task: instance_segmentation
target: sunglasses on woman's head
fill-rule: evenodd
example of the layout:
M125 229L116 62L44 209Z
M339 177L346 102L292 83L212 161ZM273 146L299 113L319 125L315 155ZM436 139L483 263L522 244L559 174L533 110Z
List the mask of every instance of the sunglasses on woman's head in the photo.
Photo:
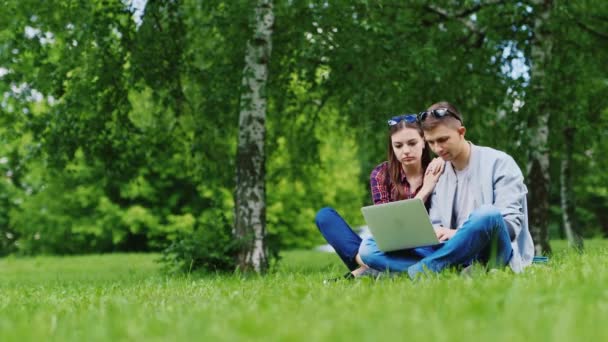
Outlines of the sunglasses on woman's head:
M457 119L462 124L464 123L463 122L459 115L458 115L447 108L439 108L430 111L426 111L419 113L417 118L421 123L425 121L428 117L430 115L438 119L441 119L446 116L451 116Z
M405 114L397 116L391 118L388 122L389 127L396 125L402 121L404 121L407 123L414 123L416 122L418 118L417 118L416 114Z

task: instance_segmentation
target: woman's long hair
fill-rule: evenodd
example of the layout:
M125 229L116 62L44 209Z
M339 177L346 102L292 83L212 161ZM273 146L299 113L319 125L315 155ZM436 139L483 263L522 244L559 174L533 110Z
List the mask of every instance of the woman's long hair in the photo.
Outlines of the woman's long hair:
M389 128L388 137L387 154L388 166L386 170L388 174L385 178L385 185L387 189L391 189L391 181L395 186L391 193L391 198L398 200L406 199L406 194L401 184L400 179L402 164L395 155L393 151L391 136L394 134L405 128L413 128L419 133L421 138L423 138L424 134L422 129L418 122L409 123L404 120ZM431 160L430 148L424 140L424 147L422 153L421 159L423 174L423 176ZM413 192L415 189L411 189Z

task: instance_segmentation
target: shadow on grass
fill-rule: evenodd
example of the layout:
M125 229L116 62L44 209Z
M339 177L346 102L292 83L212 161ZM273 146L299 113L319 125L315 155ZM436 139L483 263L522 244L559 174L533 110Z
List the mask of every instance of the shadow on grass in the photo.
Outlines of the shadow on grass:
M294 273L305 274L326 273L339 272L343 273L347 271L347 269L340 259L337 254L333 253L320 252L307 250L294 250L281 253L281 260L272 268L272 272L281 273Z

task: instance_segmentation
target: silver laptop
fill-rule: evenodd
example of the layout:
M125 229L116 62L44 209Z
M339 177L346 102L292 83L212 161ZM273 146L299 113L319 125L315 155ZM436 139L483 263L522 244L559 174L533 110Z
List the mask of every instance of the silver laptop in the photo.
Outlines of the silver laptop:
M421 199L411 199L364 207L360 209L379 249L385 252L440 244L435 233L426 209Z

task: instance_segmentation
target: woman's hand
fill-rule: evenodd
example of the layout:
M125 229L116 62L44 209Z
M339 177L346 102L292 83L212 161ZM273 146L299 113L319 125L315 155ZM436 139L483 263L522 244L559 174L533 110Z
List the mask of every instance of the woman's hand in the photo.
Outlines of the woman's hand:
M437 183L439 178L443 172L445 164L444 160L440 158L434 158L428 166L424 176L423 185L427 190L432 191Z
M440 158L434 158L428 166L424 175L423 183L422 187L416 196L416 198L421 198L425 202L429 197L438 181L439 178L443 172L445 164L444 160Z

